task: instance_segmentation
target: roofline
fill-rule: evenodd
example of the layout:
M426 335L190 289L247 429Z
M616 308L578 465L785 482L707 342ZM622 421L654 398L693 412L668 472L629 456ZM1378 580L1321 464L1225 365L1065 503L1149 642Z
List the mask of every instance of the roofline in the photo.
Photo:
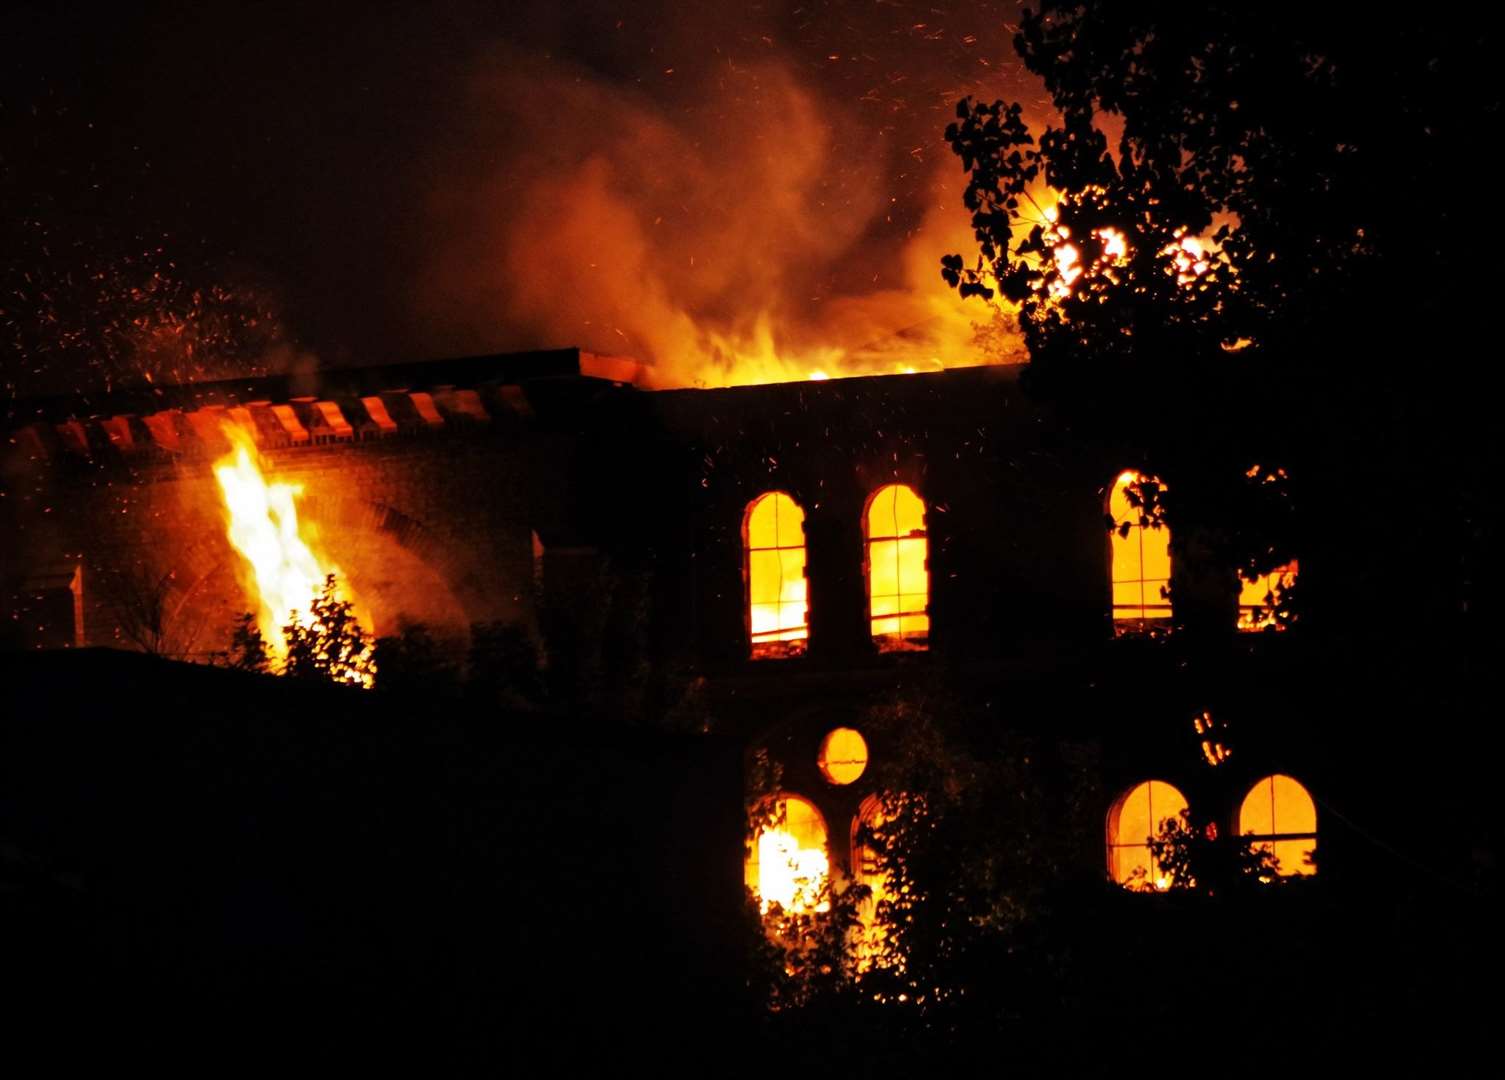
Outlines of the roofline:
M192 410L207 407L241 406L255 402L284 402L301 397L350 398L396 391L517 384L528 379L580 377L582 352L577 348L561 349L489 354L440 360L341 368L181 384L136 386L95 393L78 393L14 399L5 406L4 427L11 428L34 422L55 423L90 417L151 414L171 409Z

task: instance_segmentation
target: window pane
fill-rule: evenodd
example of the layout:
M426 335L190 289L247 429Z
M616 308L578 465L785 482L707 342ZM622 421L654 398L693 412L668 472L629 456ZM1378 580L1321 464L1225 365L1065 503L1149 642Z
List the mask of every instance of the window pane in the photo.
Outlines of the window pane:
M784 819L759 832L751 844L745 867L745 881L758 897L765 914L775 902L790 913L827 910L830 904L819 900L819 894L826 882L829 870L824 821L813 805L798 796L789 795L779 797L776 814Z
M1315 838L1294 840L1277 840L1272 845L1275 856L1279 860L1278 871L1282 876L1311 874L1315 872L1315 865L1308 863L1307 856L1316 849Z
M1126 886L1164 888L1170 887L1168 878L1154 860L1148 842L1151 837L1158 837L1162 824L1169 819L1178 819L1188 805L1180 791L1171 784L1151 779L1136 785L1117 802L1110 812L1108 823L1108 853L1109 873L1113 880Z
M801 641L807 637L807 589L804 575L805 557L803 534L803 513L793 499L781 492L771 492L757 498L749 507L746 518L746 569L749 631L753 645L775 641ZM766 649L753 655L791 655L787 650L775 653Z
M1276 774L1271 780L1274 809L1274 831L1278 833L1316 833L1316 806L1307 790L1299 782L1288 776Z
M1279 860L1278 872L1283 876L1315 873L1316 865L1307 862L1307 856L1316 850L1317 819L1315 802L1302 784L1289 776L1278 774L1259 779L1246 796L1239 811L1239 833L1252 838L1256 849L1272 852Z
M898 592L899 576L899 567L897 542L892 540L872 541L869 551L870 581L870 593L873 597L894 595Z
M909 486L888 484L877 491L869 503L865 521L871 630L881 649L925 648L928 631L928 540L925 534L925 503Z
M1127 488L1140 479L1140 474L1129 471L1120 474L1110 493L1108 505L1109 514L1118 526L1128 525L1127 529L1115 528L1110 536L1113 615L1120 620L1157 619L1170 617L1169 604L1161 592L1169 583L1171 572L1169 529L1141 526L1141 510L1130 505Z

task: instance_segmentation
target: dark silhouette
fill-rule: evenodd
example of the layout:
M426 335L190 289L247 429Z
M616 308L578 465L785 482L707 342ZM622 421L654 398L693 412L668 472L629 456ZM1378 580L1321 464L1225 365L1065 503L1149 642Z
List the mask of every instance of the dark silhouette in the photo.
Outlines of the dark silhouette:
M1454 622L1498 606L1498 573L1488 552L1500 539L1491 402L1497 400L1498 368L1476 363L1477 343L1490 341L1501 276L1492 243L1466 224L1468 197L1442 193L1489 183L1479 167L1481 143L1497 124L1502 99L1493 69L1501 36L1497 14L1469 17L1467 25L1355 18L1339 7L1283 19L1240 4L1203 5L1194 11L1047 0L1023 19L1014 44L1025 65L1043 78L1060 119L1035 132L1020 104L962 102L946 137L970 176L965 196L980 248L975 261L949 254L941 272L962 294L1016 303L1031 359L1027 385L1075 421L1121 444L1168 485L1160 502L1182 570L1172 584L1179 620L1223 628L1237 573L1250 581L1290 560L1365 559L1377 588L1341 594L1303 587L1300 605L1363 634L1383 625L1392 604ZM1377 586L1389 565L1426 566L1401 597ZM1193 580L1197 560L1220 571L1207 589ZM1290 610L1297 596L1270 599Z
M339 598L336 577L331 573L326 578L321 591L311 600L309 621L305 624L294 609L284 630L287 643L287 654L281 673L291 678L316 679L370 686L378 669L374 657L374 644L356 616L351 602Z

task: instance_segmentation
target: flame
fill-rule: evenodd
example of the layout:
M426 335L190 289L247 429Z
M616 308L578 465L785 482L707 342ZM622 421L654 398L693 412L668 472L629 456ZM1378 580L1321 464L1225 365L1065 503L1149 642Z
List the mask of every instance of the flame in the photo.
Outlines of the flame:
M738 108L661 110L643 95L624 95L581 75L562 79L557 70L488 72L472 87L499 115L515 114L518 130L532 130L540 116L552 118L540 133L551 153L520 155L499 172L467 150L442 172L429 210L446 242L432 245L415 297L426 323L457 352L485 348L498 324L530 342L573 342L595 354L632 356L642 362L640 383L656 389L730 386L929 371L951 366L1023 362L1024 342L1005 312L959 296L938 273L939 256L974 243L961 176L933 130L935 159L908 159L893 193L876 188L891 148L885 139L853 141L828 102L787 65L773 61L717 70L717 93L737 96Z
M300 529L295 499L303 493L301 485L265 480L252 434L239 424L226 424L222 426L232 450L212 466L227 514L227 537L247 564L246 588L255 598L257 624L272 659L279 665L286 661L289 646L283 629L296 620L303 627L313 626L312 604L329 575L336 575L339 600L353 600L339 580L339 568L316 554ZM368 688L373 682L371 672L363 672L359 681ZM369 626L369 617L360 621Z
M799 840L790 832L777 828L764 830L757 838L758 870L757 892L762 913L767 914L773 904L778 904L787 915L829 911L829 901L819 899L829 875L829 862L825 851L819 848L802 847Z

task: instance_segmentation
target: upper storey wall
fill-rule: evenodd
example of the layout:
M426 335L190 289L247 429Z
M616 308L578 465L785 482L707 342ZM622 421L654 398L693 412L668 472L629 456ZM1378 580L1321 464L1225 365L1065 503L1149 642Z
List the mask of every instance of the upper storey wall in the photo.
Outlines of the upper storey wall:
M932 374L653 395L650 405L664 429L684 448L688 551L679 602L701 651L716 662L735 664L747 659L742 524L747 505L766 491L785 491L805 512L811 661L856 662L874 655L867 617L862 518L867 499L885 483L906 483L926 502L929 543L931 649L952 657L994 658L1047 642L1096 641L1110 633L1104 497L1123 463L1115 451L1076 439L1020 390L1018 368L976 368Z

